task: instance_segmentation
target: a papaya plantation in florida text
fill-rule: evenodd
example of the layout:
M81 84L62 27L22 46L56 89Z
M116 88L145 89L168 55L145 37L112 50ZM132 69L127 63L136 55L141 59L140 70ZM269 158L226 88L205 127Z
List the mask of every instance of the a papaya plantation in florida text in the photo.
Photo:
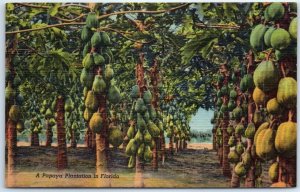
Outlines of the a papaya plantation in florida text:
M6 3L5 112L5 145L6 187L159 187L178 188L231 187L235 188L292 187L296 187L297 99L297 4L292 2L218 3L130 3ZM204 124L198 126L196 119L201 119ZM204 127L209 124L204 131L194 127Z

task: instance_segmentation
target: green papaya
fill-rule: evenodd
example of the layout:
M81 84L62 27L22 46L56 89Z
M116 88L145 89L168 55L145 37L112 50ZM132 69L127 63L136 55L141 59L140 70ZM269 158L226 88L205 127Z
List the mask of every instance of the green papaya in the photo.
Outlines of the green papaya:
M253 77L255 86L262 90L262 91L267 92L277 87L277 86L279 79L279 72L277 68L274 65L272 61L262 61L257 67L254 72Z
M117 127L113 127L115 128L111 128L109 131L109 135L108 140L109 138L109 143L115 147L116 148L120 146L123 142L123 136L122 131Z
M228 110L231 111L234 109L235 109L236 105L234 100L230 99L228 103Z
M241 155L241 157L243 165L247 168L249 168L251 164L251 158L252 160L250 152L246 151Z
M136 157L134 156L130 156L130 158L128 164L128 168L134 168L136 164Z
M112 79L114 75L114 72L110 64L109 64L105 66L105 72L104 70L105 75L105 79L108 81Z
M253 123L249 123L245 131L245 137L249 139L253 139L255 134L256 128L255 130L255 125Z
M135 142L136 140L137 145L141 145L143 141L143 135L140 129L139 129L136 134L134 138Z
M245 130L244 129L244 125L241 123L239 123L235 128L235 134L242 135L243 135Z
M234 168L234 171L236 174L237 175L240 177L242 177L246 175L246 169L242 162L240 162L238 163L237 164Z
M52 117L53 117L53 116L52 112L50 108L49 107L46 111L45 116L46 119L48 119Z
M242 92L246 92L246 91L251 89L254 88L254 84L252 75L251 74L248 74L244 75L240 82L240 89Z
M89 69L94 65L94 61L93 57L91 53L87 53L82 62L84 68L88 70Z
M157 114L156 110L152 105L149 110L149 112L151 120L154 120L152 121L156 120L157 116Z
M106 84L101 75L96 75L92 86L92 89L94 92L99 94L105 92L106 88Z
M239 154L237 154L237 153L235 150L231 150L228 155L228 161L231 163L238 163L239 161Z
M125 152L128 156L131 156L136 154L137 150L137 145L134 139L130 139L130 140L126 147Z
M92 47L96 48L101 46L101 37L99 32L94 32L94 33L91 39L91 43Z
M94 52L93 55L93 57L95 65L100 65L104 64L105 60L103 56L96 52Z
M86 20L86 26L90 28L98 28L99 26L99 22L97 18L97 16L95 12L91 12L89 13L88 14Z
M82 52L83 59L88 53L90 53L92 46L91 48L91 44L90 41L86 43Z
M236 141L236 140L234 136L230 136L230 139L229 137L228 143L229 147L233 147L235 145Z
M232 99L232 100L236 99L237 95L238 95L236 91L237 90L232 89L230 92L230 99Z
M20 133L24 131L25 129L24 122L21 120L19 120L16 125L16 130Z
M285 29L279 28L272 33L270 41L271 42L271 46L275 49L282 50L286 48L290 45L291 39L289 32L288 33Z
M111 43L109 35L105 32L101 32L101 38L103 45L107 46L111 45Z
M92 91L88 91L85 101L85 104L86 108L90 109L92 111L96 111L98 107L99 103L98 105L98 100L94 92Z
M271 37L272 33L276 30L275 29L274 27L269 27L265 34L264 35L264 42L267 47L271 47Z
M160 134L160 130L156 125L154 122L150 121L148 123L148 130L150 134L153 138L158 137Z
M258 51L259 51L263 50L264 42L264 35L267 29L267 27L265 25L261 24L257 25L256 25L252 31L250 35L250 45L255 49Z
M146 127L147 126L145 121L140 113L137 113L137 129L143 131Z
M131 93L130 94L131 98L133 98L134 99L139 97L139 89L138 85L134 85L131 89Z
M289 32L292 38L297 39L297 17L296 17L294 18L293 18L289 26Z
M15 97L16 93L14 89L12 87L11 83L8 83L7 87L5 89L5 96L6 100L9 100Z
M120 102L121 98L120 92L118 88L114 85L112 85L109 87L108 94L108 98L109 102L113 103L111 104L116 104Z
M145 148L144 155L144 159L146 162L150 162L152 159L152 152L150 148L150 146L146 146Z
M144 103L146 104L150 104L152 99L152 95L150 91L151 90L146 90L148 91L145 91L143 95Z
M279 2L275 2L273 3L272 3L266 8L264 12L264 16L267 21L276 21L282 19L284 15L285 11L285 9L283 5L281 5L283 4Z
M90 41L91 38L93 34L92 30L88 27L86 26L84 26L81 32L81 39L83 42L87 42Z
M74 104L71 98L67 98L65 102L64 109L66 112L72 112L74 109Z
M139 113L145 112L144 111L144 106L145 108L144 100L142 98L138 98L135 105L135 111Z
M238 143L235 148L235 149L237 153L237 154L242 155L240 154L244 153L244 147L242 143Z
M130 140L131 139L134 137L134 133L135 129L133 124L131 125L130 126L127 131L127 136Z

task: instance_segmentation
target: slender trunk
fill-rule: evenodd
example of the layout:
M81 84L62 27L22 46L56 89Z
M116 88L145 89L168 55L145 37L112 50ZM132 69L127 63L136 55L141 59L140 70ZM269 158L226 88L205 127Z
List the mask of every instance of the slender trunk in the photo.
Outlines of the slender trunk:
M218 150L219 160L220 165L222 166L223 162L223 146L219 146Z
M223 171L223 175L227 177L231 177L230 163L229 163L228 159L228 155L230 151L230 148L228 144L229 138L229 134L227 132L227 127L229 122L228 121L228 113L224 116L223 125L223 160L222 165Z
M173 155L174 154L173 149L173 134L169 139L169 151L170 155Z
M143 188L144 186L144 173L143 175L144 169L144 164L142 160L137 156L136 157L136 169L134 181L134 187L139 188Z
M165 157L165 140L163 130L160 135L161 139L160 142L161 140L161 157L162 165L164 165Z
M175 145L175 152L178 153L178 140L176 140Z
M103 125L100 134L96 133L95 135L96 145L96 173L100 178L101 174L109 174L108 161L108 151L107 144L108 140L107 136L108 132L107 113L107 106L106 95L104 94L100 94L98 99L99 101L99 111L101 114ZM111 180L109 179L99 179L98 184L97 186L102 187L110 187L111 185Z
M52 128L53 127L49 126L49 119L47 119L46 122L46 147L51 147L53 134Z
M38 133L34 132L32 132L31 137L31 146L39 146L39 137Z
M182 139L178 141L180 142L179 145L179 150L183 150L183 140Z
M67 157L67 151L66 138L66 134L64 124L65 117L64 104L65 102L63 97L61 96L60 95L57 99L57 107L56 105L57 113L56 121L57 125L57 141L58 145L57 150L58 148L57 159L57 168L58 170L62 170L66 169L68 164Z
M77 132L73 129L72 128L71 135L71 146L72 148L76 148L77 146L76 136L75 132Z
M153 156L152 163L152 169L155 171L159 170L158 169L158 146L159 138L154 138L154 147L152 152Z
M237 174L233 171L235 170L232 171L231 186L233 188L239 188L240 186L240 179L238 175L235 175ZM236 165L235 163L233 167L237 166Z
M12 120L8 119L7 124L7 186L14 186L15 182L14 174L15 172L15 153L17 145L16 144L16 134L17 136L16 129L16 124Z
M95 133L91 131L91 149L95 151L96 147L96 134Z

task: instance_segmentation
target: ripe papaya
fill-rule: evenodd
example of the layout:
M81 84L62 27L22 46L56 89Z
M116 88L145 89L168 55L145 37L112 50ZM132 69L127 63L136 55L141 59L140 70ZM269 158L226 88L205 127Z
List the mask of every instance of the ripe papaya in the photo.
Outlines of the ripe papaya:
M290 35L285 29L279 28L272 33L270 41L271 42L271 46L275 49L282 50L286 48L290 45L291 39Z
M289 32L292 38L297 39L297 17L296 17L294 18L293 18L289 26Z
M278 181L279 171L279 164L278 162L274 162L270 167L268 173L269 177L272 182L274 182Z
M291 121L289 121L280 124L277 130L275 141L275 147L278 152L281 156L290 158L295 156L296 155L297 131L297 124Z
M89 126L91 130L95 133L99 133L98 134L100 133L103 126L103 121L101 115L101 113L97 112L95 112L92 116L89 122Z
M279 182L274 183L269 187L274 188L284 188L291 187L289 184L281 181Z
M256 139L256 155L265 160L269 160L275 158L276 156L275 143L275 139L276 133L273 129L269 128L268 128L260 131Z
M252 97L253 95L253 99L256 105L259 106L264 106L266 98L266 95L265 94L260 88L256 87L253 92Z
M255 133L254 139L254 143L256 146L258 134L263 130L269 128L269 124L270 126L269 122L265 122L261 124Z
M252 47L258 51L261 51L263 49L264 43L264 35L267 29L267 27L265 25L261 24L257 25L256 25L252 31L250 35L250 44Z
M91 12L89 13L88 14L86 20L86 26L90 28L98 28L99 24L96 13L95 12Z
M288 108L292 108L296 106L297 96L297 82L294 78L290 77L286 77L281 79L278 85L277 98L277 100L279 104Z
M277 86L279 79L279 72L277 68L274 65L272 61L262 61L257 67L254 72L253 77L255 86L259 88L264 92L267 92L277 87Z
M280 106L277 100L277 98L274 98L270 99L267 103L267 107L266 105L267 112L274 115L274 114L278 114L280 111Z

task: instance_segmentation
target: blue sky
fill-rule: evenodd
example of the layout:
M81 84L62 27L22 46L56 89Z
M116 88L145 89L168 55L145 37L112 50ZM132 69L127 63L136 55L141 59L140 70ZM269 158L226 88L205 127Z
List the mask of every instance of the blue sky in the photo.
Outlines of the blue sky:
M200 108L196 114L197 115L193 116L190 122L191 131L192 130L201 131L205 132L209 130L212 130L213 125L210 122L214 112L212 110L208 111L207 111L204 109Z

